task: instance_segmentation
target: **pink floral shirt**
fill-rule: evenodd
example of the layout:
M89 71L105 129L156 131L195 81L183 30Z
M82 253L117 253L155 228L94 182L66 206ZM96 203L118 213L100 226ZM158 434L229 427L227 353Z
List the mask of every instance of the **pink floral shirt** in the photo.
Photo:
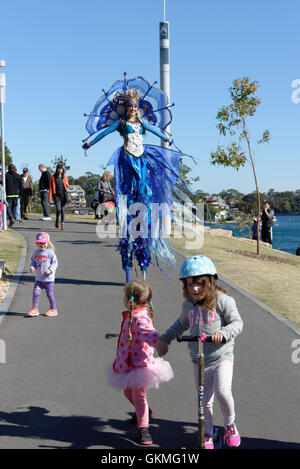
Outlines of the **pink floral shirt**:
M113 364L113 368L116 373L128 372L138 367L147 367L154 364L153 352L159 336L159 334L153 326L152 322L148 315L148 310L146 306L133 310L133 317L131 329L132 337L132 341L130 345L127 341L129 317L129 311L125 311L122 313L123 317L123 321L121 325L121 329L118 341L116 357Z

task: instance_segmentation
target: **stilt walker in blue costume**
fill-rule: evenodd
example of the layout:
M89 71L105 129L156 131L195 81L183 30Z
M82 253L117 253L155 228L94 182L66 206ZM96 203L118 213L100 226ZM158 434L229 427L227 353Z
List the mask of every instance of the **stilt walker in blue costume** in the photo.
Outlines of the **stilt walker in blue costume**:
M90 135L84 141L83 148L86 150L112 132L118 131L124 140L123 146L117 149L111 157L106 166L114 165L115 171L115 194L120 234L120 240L118 249L122 258L122 266L126 273L126 282L129 282L129 273L135 258L144 276L153 256L159 268L161 262L175 264L175 259L162 232L162 217L161 213L153 224L153 207L167 207L172 215L173 193L174 186L178 189L187 188L179 173L179 166L183 153L155 145L143 145L143 136L147 130L172 145L173 141L170 135L163 133L172 120L172 116L169 108L167 95L161 90L151 85L142 76L127 80L124 73L124 79L115 82L108 92L104 92L95 105L86 124L86 128ZM139 216L139 235L132 234L131 225L137 212Z

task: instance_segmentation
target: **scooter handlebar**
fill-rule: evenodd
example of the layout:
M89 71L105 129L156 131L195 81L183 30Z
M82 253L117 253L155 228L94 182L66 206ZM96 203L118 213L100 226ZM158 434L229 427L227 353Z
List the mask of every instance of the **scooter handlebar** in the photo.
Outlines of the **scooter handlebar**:
M200 336L196 335L198 336L178 336L177 339L178 342L196 342L198 341ZM204 342L212 342L212 336L207 336L204 338ZM226 339L223 335L222 342L222 343L226 343Z

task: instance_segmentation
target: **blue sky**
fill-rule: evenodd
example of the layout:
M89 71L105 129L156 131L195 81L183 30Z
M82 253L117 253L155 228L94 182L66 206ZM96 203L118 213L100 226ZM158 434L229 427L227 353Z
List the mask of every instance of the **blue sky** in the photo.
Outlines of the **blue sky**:
M86 118L82 115L91 111L103 88L107 89L126 72L129 78L142 74L149 82L159 81L159 45L158 26L163 17L163 0L116 0L112 2L100 0L54 0L47 2L40 0L5 0L1 5L1 29L0 58L6 61L7 84L5 110L5 141L11 151L15 165L20 170L26 165L35 179L39 178L38 163L49 164L53 157L63 155L71 166L69 173L76 178L88 171L99 173L111 154L122 142L119 134L110 135L89 150L86 158L80 143L87 135L85 128ZM270 129L271 143L255 147L255 157L258 180L261 191L273 188L279 191L300 189L300 132L300 104L292 102L292 81L300 77L299 46L299 26L300 4L295 0L276 2L269 0L253 0L247 3L236 0L187 1L167 0L166 19L170 22L171 40L171 101L176 103L173 112L172 132L176 145L185 152L198 157L198 166L188 159L184 160L201 180L193 187L213 194L233 187L247 194L255 189L252 171L249 165L239 171L210 165L210 154L222 140L216 129L216 115L219 107L230 103L228 89L235 78L245 76L260 83L259 93L262 103L256 115L249 123L252 140L257 141L265 129ZM155 136L146 136L146 142L160 144Z

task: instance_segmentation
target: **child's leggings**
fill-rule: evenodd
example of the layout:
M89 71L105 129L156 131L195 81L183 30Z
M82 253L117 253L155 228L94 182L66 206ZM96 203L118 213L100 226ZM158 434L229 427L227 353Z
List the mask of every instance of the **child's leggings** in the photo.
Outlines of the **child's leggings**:
M219 402L225 425L231 425L235 420L234 402L231 389L233 372L233 362L229 360L225 360L213 365L205 368L204 377L204 406L205 428L205 433L213 434L213 411L214 397L215 393ZM198 391L198 364L193 363L195 376L196 388Z
M45 289L47 297L48 297L50 304L50 308L55 310L56 308L56 303L54 293L54 282L49 282L35 281L34 285L33 294L33 308L38 309L39 299L42 289Z
M135 408L139 428L145 427L149 427L149 409L147 401L146 388L135 389L131 388L127 388L124 390L124 394L128 400L132 403Z

